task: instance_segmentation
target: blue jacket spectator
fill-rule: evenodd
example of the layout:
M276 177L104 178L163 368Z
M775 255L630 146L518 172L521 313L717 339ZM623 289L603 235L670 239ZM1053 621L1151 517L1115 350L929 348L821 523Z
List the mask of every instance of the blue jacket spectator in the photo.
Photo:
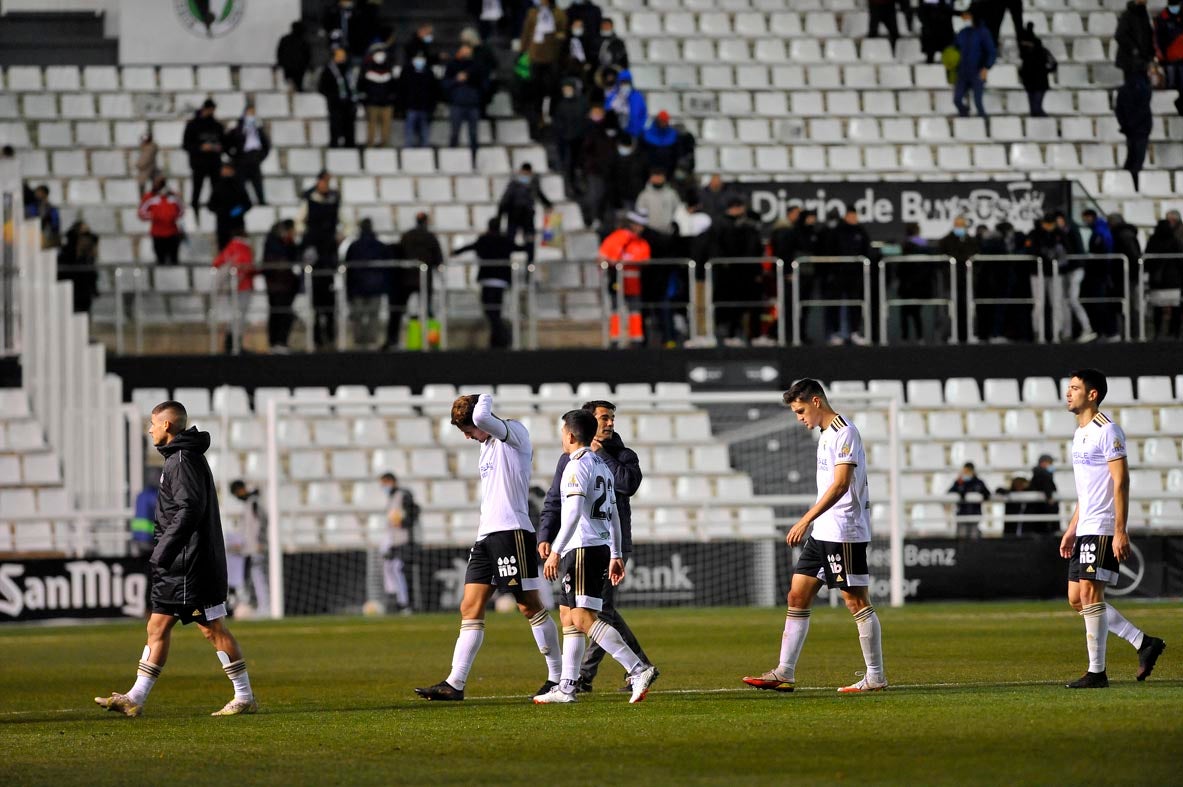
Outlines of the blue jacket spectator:
M631 72L626 69L620 73L616 85L605 96L605 109L615 111L621 130L636 138L640 138L645 130L647 118L647 105L643 95L633 87Z
M992 68L997 58L997 47L987 28L976 19L964 28L956 35L955 44L961 55L958 65L958 78L967 80L978 77L981 70Z
M669 124L669 113L663 110L657 114L654 121L645 129L642 139L644 146L648 153L650 163L652 167L661 169L669 175L673 173L677 161L679 132Z

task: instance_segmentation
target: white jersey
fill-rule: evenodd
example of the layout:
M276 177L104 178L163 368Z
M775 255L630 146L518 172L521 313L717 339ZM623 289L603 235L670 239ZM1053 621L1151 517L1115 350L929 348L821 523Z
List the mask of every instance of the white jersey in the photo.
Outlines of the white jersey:
M529 432L520 422L501 419L492 415L492 396L485 394L480 396L473 415L474 424L491 436L481 445L479 464L481 480L481 509L478 541L491 533L519 529L534 533L528 511L528 493L532 467L532 447Z
M839 415L822 432L817 449L817 487L819 500L833 483L837 465L849 464L854 466L853 477L848 491L828 510L819 515L813 524L812 537L818 540L836 542L867 542L871 540L870 523L870 505L866 469L866 459L861 436L856 427Z
M1121 428L1102 413L1098 413L1089 423L1075 430L1072 447L1072 460L1078 504L1077 535L1113 535L1115 531L1115 504L1113 480L1109 468L1109 462L1126 458L1126 438Z
M553 547L563 557L572 549L608 545L613 556L620 556L620 543L618 519L612 474L603 460L586 446L572 453L561 482L561 528Z

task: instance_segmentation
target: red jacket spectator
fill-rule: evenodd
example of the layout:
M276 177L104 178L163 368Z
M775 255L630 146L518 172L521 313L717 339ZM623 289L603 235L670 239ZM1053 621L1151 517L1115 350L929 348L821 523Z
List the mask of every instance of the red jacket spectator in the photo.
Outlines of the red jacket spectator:
M214 260L213 264L216 269L228 264L233 265L237 273L238 281L238 292L250 292L253 288L253 277L256 271L253 266L253 249L245 238L235 235Z
M184 207L178 196L168 189L152 191L144 195L139 207L138 214L141 220L150 222L150 235L154 238L172 238L177 236L181 233L179 222L184 212Z
M626 218L627 226L613 232L603 242L600 248L600 257L613 263L620 262L645 262L651 259L651 251L649 243L640 235L647 223L647 216L631 211ZM642 293L640 269L640 265L625 265L622 274L625 297L640 297Z

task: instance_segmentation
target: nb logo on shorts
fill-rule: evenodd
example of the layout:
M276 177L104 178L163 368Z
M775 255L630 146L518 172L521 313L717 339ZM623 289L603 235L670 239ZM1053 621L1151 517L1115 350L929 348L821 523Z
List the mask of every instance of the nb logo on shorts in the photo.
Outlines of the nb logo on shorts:
M1082 564L1091 564L1096 562L1096 555L1097 545L1090 543L1088 544L1082 544L1079 557L1079 562Z
M571 589L571 578L569 573L564 575L562 582L562 586L565 593L570 593Z
M843 570L842 561L842 556L839 554L829 554L827 557L832 573L836 575L841 574Z
M497 568L499 576L504 577L513 577L518 575L518 569L515 556L509 557L499 557L497 560Z

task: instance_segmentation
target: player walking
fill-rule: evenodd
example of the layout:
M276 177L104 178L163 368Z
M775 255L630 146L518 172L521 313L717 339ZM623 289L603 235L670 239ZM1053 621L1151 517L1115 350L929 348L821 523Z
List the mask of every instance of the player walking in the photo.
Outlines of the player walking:
M641 659L608 621L597 617L603 608L607 587L618 585L624 579L625 567L621 554L621 525L614 492L613 475L604 462L590 447L598 428L596 418L585 409L568 411L563 417L562 437L564 453L571 457L564 472L560 528L544 567L544 576L551 581L562 576L560 615L564 633L561 681L559 685L534 697L535 704L566 703L574 702L588 636L624 667L631 685L630 704L643 701L658 671Z
M1067 410L1076 415L1077 423L1072 446L1072 459L1077 495L1077 506L1061 541L1060 554L1069 560L1068 601L1084 617L1089 664L1088 671L1080 678L1068 684L1067 688L1105 688L1109 686L1106 670L1106 636L1111 631L1126 640L1137 649L1139 662L1136 678L1140 682L1149 676L1165 647L1164 640L1145 634L1104 601L1105 586L1117 582L1120 563L1131 554L1127 526L1129 494L1129 474L1124 431L1098 408L1108 392L1105 374L1095 369L1082 369L1071 373L1066 394Z
M225 625L227 589L227 564L215 484L204 456L210 445L210 434L187 427L187 413L181 402L165 401L152 410L149 436L165 459L156 511L155 546L151 556L151 613L147 625L147 642L140 659L135 685L126 693L94 698L98 706L132 717L140 716L144 704L167 659L173 626L179 621L186 625L195 621L206 638L215 646L222 668L234 686L234 698L212 716L225 716L254 713L259 709L249 682L245 661L235 638Z
M857 624L866 670L860 681L838 690L841 694L883 690L888 685L883 666L880 622L869 600L870 579L866 549L871 538L865 451L857 428L833 410L820 383L808 378L795 383L782 397L802 425L809 429L820 428L822 432L817 451L817 501L790 530L785 541L792 547L805 542L792 578L778 667L760 676L742 678L745 683L757 688L788 692L794 689L795 670L809 627L812 604L824 581L828 588L838 588ZM814 532L806 539L806 533L812 523Z
M481 443L479 463L482 492L480 522L476 541L470 552L461 607L461 628L454 651L452 669L445 680L430 687L414 689L418 695L429 700L463 700L467 678L484 637L485 609L496 587L506 589L514 594L520 610L529 621L536 642L548 665L548 678L537 693L542 695L555 686L560 678L561 658L557 628L539 599L538 589L544 584L538 572L534 529L528 515L528 495L533 450L528 430L518 421L501 419L492 413L492 395L460 396L453 402L451 421L466 437Z

